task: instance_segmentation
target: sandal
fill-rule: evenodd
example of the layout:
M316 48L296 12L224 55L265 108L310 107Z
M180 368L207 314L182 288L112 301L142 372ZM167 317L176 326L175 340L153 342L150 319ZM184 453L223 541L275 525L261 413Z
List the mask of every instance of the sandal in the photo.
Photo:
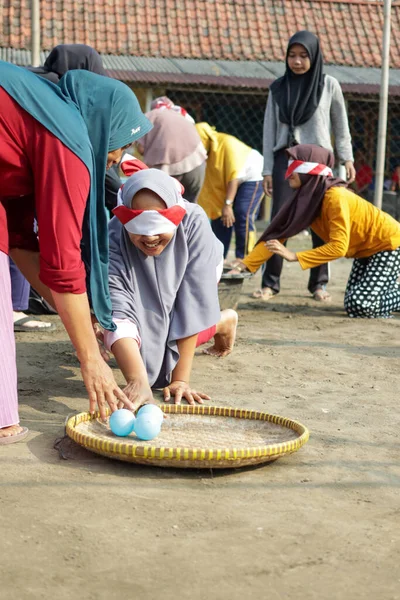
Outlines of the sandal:
M315 290L312 296L315 301L324 302L330 301L331 299L331 295L323 288L317 288L319 289Z
M14 322L14 332L39 332L41 333L51 331L56 329L56 327L53 323L46 327L30 327L24 324L30 322L43 322L33 317L29 316L19 319Z
M27 436L29 432L28 428L24 427L23 427L21 432L18 433L13 435L8 436L0 437L0 445L6 445L14 443L21 441Z
M271 299L272 297L276 295L274 291L270 288L266 288L257 290L250 295L254 298L264 300L262 301L267 301Z

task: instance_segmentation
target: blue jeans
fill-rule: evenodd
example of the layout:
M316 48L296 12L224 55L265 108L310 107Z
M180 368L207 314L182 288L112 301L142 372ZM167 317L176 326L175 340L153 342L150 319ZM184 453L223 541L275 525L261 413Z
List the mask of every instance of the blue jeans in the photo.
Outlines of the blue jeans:
M236 194L233 207L235 222L233 226L228 228L223 225L221 218L216 219L211 222L212 229L217 238L224 244L224 259L227 256L231 240L233 229L235 230L236 242L236 258L243 258L248 252L250 234L255 232L255 220L259 210L260 204L264 194L261 180L256 182L245 182L240 185Z
M12 299L13 311L24 311L28 309L29 303L30 285L10 257L9 259L10 269Z

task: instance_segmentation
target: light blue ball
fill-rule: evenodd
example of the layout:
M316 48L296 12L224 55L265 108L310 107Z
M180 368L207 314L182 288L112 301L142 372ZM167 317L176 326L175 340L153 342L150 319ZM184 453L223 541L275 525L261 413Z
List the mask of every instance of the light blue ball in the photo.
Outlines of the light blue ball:
M116 435L120 437L124 437L130 434L134 430L135 418L134 414L130 411L126 409L119 409L110 415L109 423L111 431Z
M162 424L164 418L164 414L162 410L156 405L152 404L146 404L141 407L137 413L137 416L147 415L149 418L153 419L157 419L160 424Z
M157 418L153 418L145 413L146 414L138 415L135 422L134 429L136 436L140 439L146 441L151 440L158 436L161 430L161 424Z

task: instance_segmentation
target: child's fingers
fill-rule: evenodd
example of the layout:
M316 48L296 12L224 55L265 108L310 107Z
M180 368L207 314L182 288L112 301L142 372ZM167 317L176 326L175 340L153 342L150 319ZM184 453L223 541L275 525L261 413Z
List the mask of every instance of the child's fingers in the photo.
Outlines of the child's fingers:
M195 400L191 391L189 390L188 390L184 393L184 397L190 405L194 405L195 404Z
M169 387L167 387L163 389L164 399L165 402L169 402L170 400L171 394L170 396L170 391Z
M175 404L181 404L182 394L182 390L180 390L178 389L175 394Z
M205 394L201 392L193 392L194 395L196 399L196 395L197 396L204 400L211 400L211 397L206 394Z
M200 404L203 404L203 401L202 396L198 395L200 394L193 393L193 397L196 402Z

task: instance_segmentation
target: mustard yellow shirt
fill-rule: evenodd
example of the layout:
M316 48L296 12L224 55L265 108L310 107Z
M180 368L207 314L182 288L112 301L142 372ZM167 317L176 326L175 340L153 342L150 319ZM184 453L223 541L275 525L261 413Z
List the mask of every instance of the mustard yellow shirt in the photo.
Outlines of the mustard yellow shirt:
M296 253L297 258L303 270L317 266L341 257L354 258L362 258L371 256L382 251L397 249L400 245L400 223L386 213L380 210L345 187L333 187L328 190L323 198L320 215L315 219L311 225L312 230L326 243L321 247ZM273 255L266 247L264 242L256 245L254 249L243 261L251 272L256 272L258 268Z
M197 203L204 209L208 217L213 220L221 217L226 195L227 186L230 181L237 179L244 166L249 155L252 149L248 146L233 136L217 132L205 123L197 123L196 127L208 155L206 166L206 171L204 183Z

